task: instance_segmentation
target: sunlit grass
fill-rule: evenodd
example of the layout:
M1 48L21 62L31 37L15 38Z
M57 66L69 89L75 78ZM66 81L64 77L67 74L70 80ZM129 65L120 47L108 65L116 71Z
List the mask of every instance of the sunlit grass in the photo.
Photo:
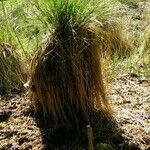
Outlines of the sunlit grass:
M11 26L10 21L11 23L10 14L5 4L5 1L1 1L0 3L1 11L1 18L0 23L1 21L0 28L0 71L1 69L0 76L0 94L10 94L14 89L20 91L23 89L23 83L25 80L25 73L22 67L22 59L19 54L19 51L17 50L17 46L14 46L17 44L16 39L16 37Z
M8 1L4 1L0 3L0 7L2 8L4 4L6 15L6 17L4 17L4 14L1 8L0 13L1 21L0 19L1 26L0 33L5 34L7 29L6 27L9 26L9 37L15 43L16 43L18 50L19 48L19 53L24 57L31 57L28 55L32 55L34 53L38 46L38 42L41 36L44 31L42 28L42 25L37 18L37 16L35 12L35 10L32 4L32 1L30 1L24 0L26 1L18 0L13 0L15 1L10 0ZM1 36L1 38L4 37L6 38L8 36ZM5 24L6 20L8 25ZM11 36L10 34L11 31Z
M0 43L0 71L1 69L0 76L0 94L9 94L14 90L21 91L23 88L23 84L25 80L25 74L23 69L22 69L23 67L21 63L21 58L19 58L19 55L18 55L14 46L10 45L7 43Z

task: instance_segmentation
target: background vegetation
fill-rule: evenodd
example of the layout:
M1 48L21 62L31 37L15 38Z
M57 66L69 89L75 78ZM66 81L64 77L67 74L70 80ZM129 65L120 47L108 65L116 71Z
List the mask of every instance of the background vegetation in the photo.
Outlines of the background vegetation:
M104 57L103 62L103 73L106 78L106 80L110 80L115 77L118 73L122 73L127 71L145 75L145 76L149 76L149 70L150 66L149 61L149 45L148 47L149 39L149 29L148 24L149 12L147 9L141 11L145 11L143 16L140 15L140 10L139 12L134 11L134 16L133 20L138 17L142 17L143 25L143 29L133 29L129 23L123 14L123 9L119 9L121 3L131 6L138 5L140 6L141 1L124 0L115 1L107 2L107 4L103 3L101 12L99 10L99 17L97 17L98 22L94 22L97 23L99 27L99 35L101 38L101 45L107 53L102 53ZM5 1L0 1L0 43L8 43L11 45L15 45L15 50L19 55L21 62L25 63L24 68L28 72L30 61L34 53L38 48L44 36L50 28L48 23L46 22L45 18L41 12L41 7L37 6L37 2L33 0L29 2L30 1L24 0L9 0ZM124 53L124 51L132 51L129 56L121 60L119 55ZM52 19L53 25L57 24L55 15ZM110 77L111 72L113 72L112 76ZM127 22L123 22L125 18ZM145 33L141 33L145 29ZM111 54L112 58L109 58ZM109 75L110 79L107 79ZM118 54L118 50L120 51Z

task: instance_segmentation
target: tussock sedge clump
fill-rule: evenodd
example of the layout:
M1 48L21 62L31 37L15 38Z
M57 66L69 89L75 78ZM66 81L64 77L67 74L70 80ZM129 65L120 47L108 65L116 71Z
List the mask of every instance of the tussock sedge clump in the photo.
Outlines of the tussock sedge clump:
M108 37L112 36L116 30L111 30L112 32L108 35L103 28L103 36L102 33L102 29L95 23L94 19L101 15L101 18L108 16L109 12L108 3L103 1L82 0L53 0L49 1L47 0L41 1L39 0L36 6L42 14L43 18L48 25L50 31L47 35L47 37L41 45L38 51L32 61L30 89L29 92L30 98L34 105L38 108L38 106L42 107L44 114L48 114L51 115L55 123L61 120L69 120L69 119L78 121L79 118L83 118L88 123L90 119L90 115L94 112L102 112L104 114L109 116L112 112L104 89L101 67L101 52L107 49L106 47L113 49L111 46L113 39L117 33L113 37L112 39ZM106 38L105 39L104 43L102 43L102 37ZM120 47L119 39L117 39L119 46Z
M0 71L0 95L3 95L8 94L12 92L19 92L23 87L24 75L19 56L16 52L14 47L7 43L2 43L1 41L0 46Z
M12 30L12 26L11 26L9 21L10 18L7 10L4 4L4 1L1 1L0 6L2 8L0 11L2 12L1 15L0 32L0 95L5 95L16 92L21 92L23 88L23 83L25 80L26 76L22 65L22 61L19 54L18 55L17 49L14 43L15 36L13 36Z
M114 58L116 55L119 58L124 58L130 55L133 49L133 45L132 42L127 34L125 30L123 30L124 28L119 21L112 21L107 18L107 20L104 20L102 25L99 28L100 49L102 50L101 55L102 53L102 56L106 57L110 56L110 58Z

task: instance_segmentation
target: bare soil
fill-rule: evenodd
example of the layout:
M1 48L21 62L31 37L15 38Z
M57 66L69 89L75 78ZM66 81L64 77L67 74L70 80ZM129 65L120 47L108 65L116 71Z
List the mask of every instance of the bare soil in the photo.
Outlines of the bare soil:
M120 149L142 150L146 150L150 149L150 114L149 103L150 105L150 79L140 77L135 74L124 74L114 80L112 92L110 94L112 98L112 105L114 106L115 116L118 126L117 128L120 129L120 135L116 135L109 129L103 136L103 132L100 133L99 140L95 138L97 146L102 144L105 145L106 150L111 148L115 150ZM45 143L45 139L49 139L49 135L45 132L50 132L46 125L42 127L36 122L34 114L31 108L31 104L26 95L17 96L13 97L14 98L0 100L0 144L0 150L8 150L12 149L17 150L27 150L34 149L32 150L55 149L68 149L66 145L54 147L50 147L52 143L47 144L50 140ZM83 145L81 146L74 145L71 149L86 149L87 147ZM97 127L94 137L102 128L100 127L99 130ZM62 133L64 133L68 130L65 127ZM54 132L60 136L60 131L58 132ZM62 141L57 140L58 144ZM107 133L108 137L104 137ZM43 130L45 135L43 137ZM128 144L130 146L125 146ZM112 140L115 138L115 141ZM120 140L116 138L120 138ZM74 134L74 132L71 133Z

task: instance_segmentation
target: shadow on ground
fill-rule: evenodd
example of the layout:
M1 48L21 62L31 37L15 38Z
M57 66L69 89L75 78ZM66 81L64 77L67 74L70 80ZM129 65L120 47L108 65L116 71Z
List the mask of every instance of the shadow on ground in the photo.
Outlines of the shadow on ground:
M82 119L80 114L78 118L79 121L78 126L75 121L71 121L66 123L60 122L56 125L53 124L53 121L50 116L45 116L45 120L40 110L38 112L34 113L34 115L33 116L36 122L38 127L39 127L42 134L42 140L44 147L45 150L86 150L88 149L87 130L87 126L88 124L84 121ZM93 132L93 141L94 149L97 150L140 150L140 148L138 148L138 145L129 145L121 135L121 133L118 128L115 119L114 119L107 117L100 113L95 113L90 117L93 119L90 119L91 125Z

